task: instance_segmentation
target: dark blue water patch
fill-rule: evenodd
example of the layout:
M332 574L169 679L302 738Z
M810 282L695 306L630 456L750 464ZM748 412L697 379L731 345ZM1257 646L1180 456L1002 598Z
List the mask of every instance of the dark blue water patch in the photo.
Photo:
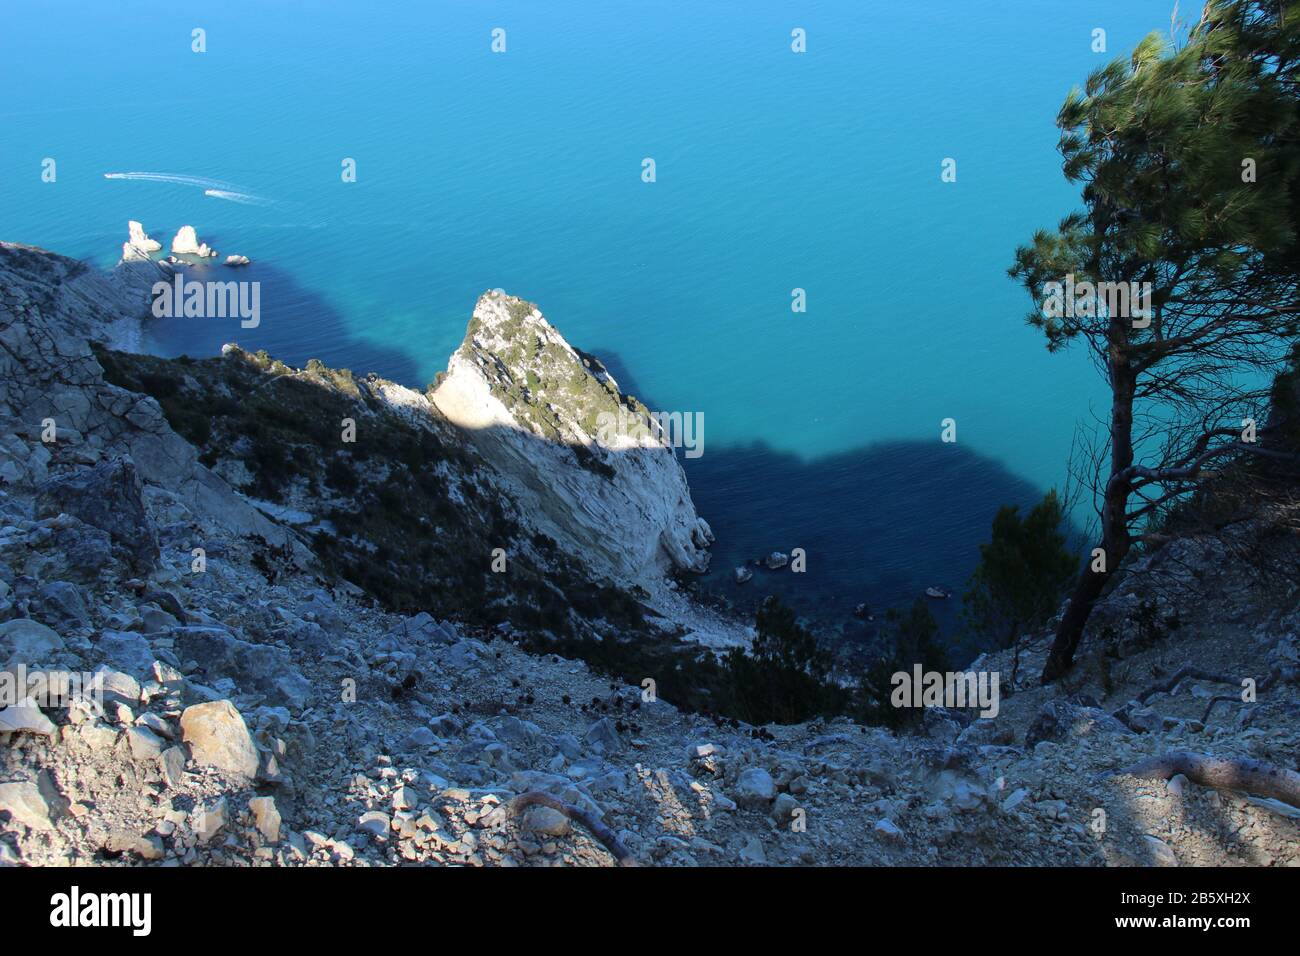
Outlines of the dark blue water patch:
M263 348L274 358L300 368L314 357L332 368L349 368L359 376L372 372L408 387L421 388L425 383L418 381L418 363L410 352L398 346L380 344L353 335L343 314L334 308L324 296L303 286L290 271L257 260L244 267L228 267L213 260L211 264L192 265L181 270L187 282L260 282L260 313L258 326L244 329L238 317L151 317L145 322L148 351L167 358L184 354L198 359L217 355L225 343L236 343L251 353Z
M958 445L934 443L888 442L809 461L756 443L742 448L706 448L703 457L683 461L697 508L714 529L713 570L705 581L742 606L753 606L766 593L775 593L809 618L828 624L851 621L855 606L865 602L879 614L888 607L908 605L931 585L953 590L953 598L931 602L938 619L951 626L960 595L978 560L978 545L988 540L993 515L1002 504L1032 507L1043 493L994 462ZM732 582L732 570L775 551L789 553L801 547L807 555L807 572L754 568L755 578L743 586Z
M710 573L701 579L702 587L749 614L769 594L775 594L821 632L868 640L890 607L907 607L931 585L951 590L952 598L927 601L950 641L957 639L960 598L979 559L979 545L988 541L993 519L1000 506L1012 504L1027 510L1042 500L1043 490L960 443L943 443L936 438L933 442L896 441L874 443L855 450L807 460L759 442L739 447L717 447L706 442L701 458L681 457L698 513L709 522L716 536ZM769 570L754 563L775 550L788 554L801 547L807 556L807 571ZM639 392L633 377L616 353L600 349L596 353L623 387L655 409L654 401ZM855 607L865 603L875 612L876 626L865 625L853 615ZM734 583L733 571L739 565L749 566L755 577L745 584Z

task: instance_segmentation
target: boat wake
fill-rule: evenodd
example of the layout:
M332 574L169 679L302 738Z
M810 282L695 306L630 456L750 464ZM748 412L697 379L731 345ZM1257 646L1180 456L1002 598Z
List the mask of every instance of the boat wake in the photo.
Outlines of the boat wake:
M272 200L250 194L229 190L209 188L205 190L204 195L210 197L246 205L267 206L274 204Z
M203 189L205 196L246 205L265 206L273 205L275 201L242 191L242 187L236 184L199 176L153 172L134 171L130 172L112 172L103 174L105 179L148 182L175 185L189 186Z
M113 172L104 174L104 179L153 182L170 184L194 186L205 189L233 189L237 187L233 184L208 178L188 175L148 172Z

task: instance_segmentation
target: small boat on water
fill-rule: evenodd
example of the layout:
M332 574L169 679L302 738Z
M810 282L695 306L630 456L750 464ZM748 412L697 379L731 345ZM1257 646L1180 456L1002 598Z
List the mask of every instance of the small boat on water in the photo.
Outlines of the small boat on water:
M926 596L933 599L946 599L951 597L951 591L941 587L935 586L930 586L925 589Z

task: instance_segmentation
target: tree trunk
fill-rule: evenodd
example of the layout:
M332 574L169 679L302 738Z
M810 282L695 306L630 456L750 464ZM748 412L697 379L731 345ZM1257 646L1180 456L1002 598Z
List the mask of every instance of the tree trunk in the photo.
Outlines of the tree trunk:
M1112 394L1110 472L1103 501L1100 548L1104 551L1103 570L1093 570L1095 555L1088 555L1056 634L1041 676L1041 682L1045 684L1056 680L1069 670L1094 605L1111 576L1126 556L1131 544L1127 516L1128 501L1131 493L1131 481L1120 476L1133 464L1132 427L1136 375L1129 365L1127 354L1128 330L1125 324L1129 319L1120 318L1111 322L1111 343L1109 365Z
M1108 578L1108 572L1092 572L1090 558L1077 582L1064 615L1058 627L1041 676L1041 682L1045 684L1053 682L1063 675L1072 665L1074 654L1093 606Z

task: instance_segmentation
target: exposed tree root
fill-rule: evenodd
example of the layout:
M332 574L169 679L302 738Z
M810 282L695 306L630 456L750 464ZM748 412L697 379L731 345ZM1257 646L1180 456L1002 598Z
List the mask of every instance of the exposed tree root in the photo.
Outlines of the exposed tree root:
M1199 785L1216 789L1237 790L1276 799L1300 808L1300 773L1249 758L1226 758L1181 751L1176 751L1146 760L1115 772L1115 775L1125 775L1143 779L1168 779L1180 773Z
M529 806L537 805L547 807L561 813L571 821L581 824L614 856L618 865L628 867L637 865L632 854L610 828L580 808L566 803L548 794L538 791L529 791L515 797L502 807L503 813L502 820L506 816L516 816Z
M1203 670L1192 665L1184 665L1167 678L1149 687L1135 698L1139 704L1145 705L1149 699L1157 694L1173 692L1184 680L1190 679L1208 682L1242 686L1244 680L1228 675L1222 675ZM1220 703L1238 700L1238 695L1216 695L1208 703L1201 720L1202 724L1207 723L1216 705ZM1258 692L1266 691L1283 676L1277 668L1255 687ZM1111 714L1134 730L1128 719L1128 705Z
M1138 705L1145 705L1150 698L1158 694L1172 692L1187 678L1209 682L1229 684L1241 683L1231 676L1211 673L1191 665L1184 665L1167 678L1145 689L1134 699ZM1112 716L1135 732L1142 732L1143 728L1132 723L1130 719L1131 701L1112 713Z
M1256 692L1265 692L1281 679L1294 680L1294 675L1289 675L1283 668L1275 668L1266 678L1257 685ZM1208 703L1202 719L1202 724L1207 723L1210 716L1216 705L1222 702L1232 702L1240 699L1238 695L1219 695L1212 698Z
M1150 698L1160 693L1170 693L1181 683L1188 678L1208 682L1240 685L1241 681L1232 676L1216 674L1203 670L1192 665L1184 665L1168 678L1149 687L1136 697L1139 704L1145 705Z

